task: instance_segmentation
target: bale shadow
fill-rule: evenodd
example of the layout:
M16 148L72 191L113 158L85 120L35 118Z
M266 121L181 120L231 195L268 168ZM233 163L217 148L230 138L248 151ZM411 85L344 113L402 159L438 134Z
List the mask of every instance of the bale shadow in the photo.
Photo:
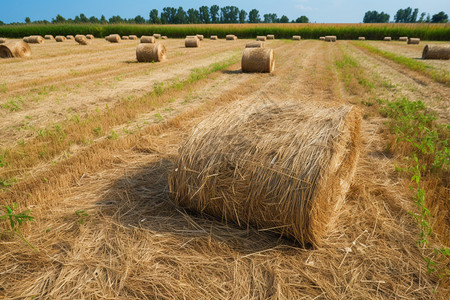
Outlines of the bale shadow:
M239 70L222 70L220 71L224 74L231 74L229 75L238 74L243 74L242 69L237 69Z
M251 227L241 228L233 223L226 224L216 218L190 211L176 205L170 196L168 177L173 167L173 162L167 159L161 159L142 167L137 171L112 183L108 188L108 193L96 204L102 215L111 217L124 226L129 227L140 228L173 236L181 241L187 241L194 238L201 238L210 239L220 243L225 243L237 251L245 255L259 251L263 251L274 248L297 252L301 247L293 241L280 237L276 234L268 231L261 232Z

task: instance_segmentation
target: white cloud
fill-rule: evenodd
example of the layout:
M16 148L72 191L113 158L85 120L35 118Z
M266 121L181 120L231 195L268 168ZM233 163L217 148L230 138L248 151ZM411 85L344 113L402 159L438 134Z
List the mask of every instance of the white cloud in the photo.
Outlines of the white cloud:
M303 11L309 11L313 10L311 6L306 6L302 4L298 4L294 6L296 7L296 8Z

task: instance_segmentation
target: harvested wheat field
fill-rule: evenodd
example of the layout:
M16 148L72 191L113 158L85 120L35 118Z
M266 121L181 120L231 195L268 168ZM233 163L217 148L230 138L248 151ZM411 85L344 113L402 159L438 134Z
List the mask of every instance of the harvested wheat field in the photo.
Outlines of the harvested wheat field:
M23 212L35 220L25 219L20 227L0 219L0 299L401 299L446 299L449 293L449 276L450 217L448 155L445 151L450 115L449 61L420 60L426 40L415 46L398 42L337 40L334 44L308 39L295 42L285 39L266 40L264 49L272 49L276 67L272 73L243 73L240 66L245 46L255 38L233 41L204 39L198 48L185 48L185 39L170 38L159 42L167 50L165 61L137 63L138 39L116 44L97 37L85 48L70 39L62 43L29 44L30 57L0 59L0 218ZM407 64L386 52L409 59Z

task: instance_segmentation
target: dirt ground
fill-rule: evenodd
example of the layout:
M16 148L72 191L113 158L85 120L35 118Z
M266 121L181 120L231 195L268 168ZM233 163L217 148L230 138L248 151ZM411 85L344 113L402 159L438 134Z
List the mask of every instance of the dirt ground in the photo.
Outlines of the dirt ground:
M440 280L436 274L428 274L423 250L417 246L419 231L409 211L414 210L408 179L395 172L394 165L402 158L385 153L387 132L386 121L373 107L362 104L380 99L392 100L406 97L411 100L422 100L448 125L450 88L423 75L360 49L347 40L331 43L309 40L295 42L287 40L266 41L266 47L274 48L276 61L274 74L245 74L240 71L240 56L247 41L204 40L198 49L185 48L183 39L164 40L169 59L161 63L135 63L135 51L138 41L124 41L116 45L97 38L90 46L80 46L73 42L59 43L48 41L40 45L32 45L32 59L0 59L0 149L21 155L28 164L8 165L0 169L0 178L13 173L18 182L0 190L0 203L18 203L20 208L32 210L35 221L25 225L22 231L27 240L40 251L35 252L20 239L6 236L0 239L0 299L274 299L445 299L449 292L448 281ZM240 103L262 103L292 101L317 103L321 105L354 105L361 111L363 147L353 182L335 226L319 249L302 249L293 242L269 233L222 223L216 219L195 214L175 205L169 196L168 177L179 148L198 123L220 108L234 107ZM362 73L374 85L370 90L350 85L336 63L346 54L357 61ZM418 47L396 43L369 42L377 47L411 57L417 56ZM65 130L66 141L54 145L42 132L49 128ZM227 62L228 67L187 82L194 75L218 62ZM54 150L34 160L20 150L27 146L38 154L42 147ZM162 82L165 87L184 81L181 86L152 93ZM429 62L434 67L450 71L450 65L446 62ZM98 121L104 134L94 134L90 126ZM84 121L89 133L73 128ZM444 245L449 233L444 232L440 238Z

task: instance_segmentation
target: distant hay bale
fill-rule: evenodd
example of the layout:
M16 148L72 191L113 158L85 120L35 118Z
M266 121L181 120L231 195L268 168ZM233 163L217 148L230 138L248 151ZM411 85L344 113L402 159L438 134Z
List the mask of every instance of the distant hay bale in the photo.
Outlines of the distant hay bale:
M420 38L410 38L407 40L407 44L419 44L420 42Z
M246 44L245 48L264 48L264 42L260 41L253 41L255 42L250 42Z
M161 39L166 40L169 38L166 36L161 36Z
M275 39L275 35L267 35L267 39L270 40L271 40Z
M301 40L301 36L295 35L292 37L292 40Z
M62 42L66 41L66 37L62 36L56 36L55 38L56 42Z
M155 43L156 41L155 37L153 36L142 36L140 40L140 43Z
M257 36L256 39L256 41L266 41L267 39L267 37L265 36Z
M213 40L218 40L218 36L216 35L211 35L210 39Z
M96 38L91 34L87 34L89 35L86 35L86 38L91 40L92 39Z
M207 215L216 217L224 222L231 221L246 229L250 224L261 231L271 230L296 241L301 245L319 247L326 236L332 230L355 172L360 146L360 115L350 106L325 107L312 103L288 103L284 102L265 105L240 106L234 109L225 108L217 112L197 126L192 134L179 150L174 169L169 178L171 196L178 205Z
M74 40L75 39L73 35L68 35L65 37L69 40Z
M54 40L56 39L52 36L54 35L46 35L45 34L44 39L50 40Z
M326 37L320 37L319 40L323 40L324 42L325 38Z
M426 45L423 50L422 59L443 59L447 60L450 59L450 45Z
M408 37L399 37L399 41L408 41Z
M187 36L185 40L185 47L199 47L200 45L200 40L195 36Z
M129 36L122 36L122 38L120 39L125 40L129 40Z
M5 43L6 43L6 39L4 38L0 38L0 44Z
M386 41L390 41L393 39L390 37L384 37L384 39L382 40Z
M44 43L44 38L42 36L35 35L25 38L24 39L25 42L30 43L36 44L40 44Z
M85 35L77 35L75 36L75 40L78 44L82 45L86 45L90 44L90 42Z
M199 40L202 41L204 39L204 35L196 34L198 35L196 35Z
M135 35L130 35L128 36L130 40L136 40L139 38Z
M153 37L155 37L155 39L160 39L161 38L161 34L157 34L155 33L154 32Z
M15 41L13 42L6 43L0 45L0 58L20 58L27 57L31 56L31 49L27 42L21 41Z
M337 38L336 36L325 36L325 41L328 42L336 42Z
M275 63L274 53L273 49L263 48L244 48L243 54L241 62L241 66L242 72L248 73L252 72L263 73L270 73L274 71Z
M358 40L365 40L365 37L358 37Z
M166 49L164 45L160 43L140 43L137 47L136 51L136 55L138 62L160 62L166 59Z
M120 35L116 34L111 34L104 39L111 43L118 43L122 40L121 39Z
M226 35L226 40L237 40L237 36L233 35Z

